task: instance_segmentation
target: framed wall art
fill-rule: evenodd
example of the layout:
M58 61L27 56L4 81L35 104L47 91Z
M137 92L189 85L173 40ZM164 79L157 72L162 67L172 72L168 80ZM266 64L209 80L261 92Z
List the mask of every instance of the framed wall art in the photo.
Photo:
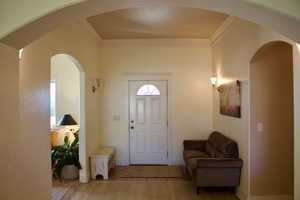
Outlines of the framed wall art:
M222 85L218 87L218 89L220 97L220 114L238 118L241 118L241 85L240 81L233 81Z

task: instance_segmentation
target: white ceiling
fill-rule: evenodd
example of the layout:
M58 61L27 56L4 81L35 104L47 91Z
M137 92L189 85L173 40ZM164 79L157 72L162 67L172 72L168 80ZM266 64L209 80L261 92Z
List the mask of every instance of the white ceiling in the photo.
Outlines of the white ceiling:
M228 16L228 15L202 9L188 8L133 8L129 9L125 9L97 15L88 18L88 22L92 25L98 34L104 39L159 39L163 38L170 39L206 39L212 36L225 20Z

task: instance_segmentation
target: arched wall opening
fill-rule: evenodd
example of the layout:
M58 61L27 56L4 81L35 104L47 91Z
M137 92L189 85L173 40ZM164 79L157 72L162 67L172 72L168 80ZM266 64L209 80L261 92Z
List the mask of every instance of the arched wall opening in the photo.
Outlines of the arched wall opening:
M56 129L56 137L52 137L52 143L58 145L62 145L64 136L68 136L71 142L74 140L74 136L67 131L68 127L58 129L57 124L62 117L66 114L70 114L75 120L79 126L78 127L70 127L77 130L79 130L79 160L81 164L82 168L79 172L79 182L86 182L87 178L86 139L86 134L85 103L85 73L83 68L80 64L75 58L70 55L66 54L57 54L51 57L51 77L50 79L52 84L55 84L55 120L55 124L52 128Z
M257 51L250 63L250 156L250 192L252 196L293 196L294 186L294 118L293 73L293 46L288 43L279 41L275 41L266 44Z
M228 14L234 16L262 25L280 33L296 41L300 41L300 29L294 28L300 26L300 21L264 6L260 6L243 0L229 0L225 1L211 0L188 0L184 1L180 0L164 1L151 1L143 0L137 1L125 0L121 2L118 0L89 0L85 1L73 2L72 6L66 6L71 4L58 5L51 8L44 8L45 13L36 15L30 16L28 20L24 22L21 18L18 25L19 27L15 28L16 25L8 26L6 31L2 30L4 32L0 35L1 39L1 42L19 49L29 44L46 33L59 26L79 18L85 18L99 14L121 9L146 7L182 7L199 8Z
M74 19L73 17L81 14L82 11L90 13L89 15L99 14L99 9L103 13L109 11L118 9L127 8L133 6L152 6L157 4L155 3L150 3L132 4L120 3L118 4L115 2L112 3L104 1L86 1L90 3L93 2L95 3L88 6L80 7L84 4L80 4L67 8L67 10L61 10L51 14L52 17L48 19L44 18L33 23L28 26L21 29L15 32L2 40L5 43L18 48L26 45L33 41L47 32L66 22ZM247 13L251 13L252 17L257 20L251 20L251 17L246 19L256 22L262 22L259 24L268 25L275 30L279 30L283 33L287 33L286 35L292 34L291 39L292 38L296 40L298 34L293 34L299 30L294 28L298 23L289 21L286 24L284 19L277 20L279 15L274 16L270 11L264 13L260 12L261 15L257 15L253 14L250 10L254 8L243 7L239 10L239 6L235 7L234 4L227 4L228 2L222 3L219 1L202 1L206 3L201 4L195 3L190 3L195 1L189 1L183 3L179 1L170 1L163 6L187 6L211 9L212 10L216 10L232 14L236 16L247 15ZM42 24L45 25L44 28L35 28ZM292 26L293 28L292 33L290 31ZM75 10L79 11L78 13L74 12ZM157 6L161 5L158 2ZM67 18L62 18L63 15ZM94 7L96 9L90 9ZM85 15L81 15L85 17ZM242 12L247 11L249 12Z

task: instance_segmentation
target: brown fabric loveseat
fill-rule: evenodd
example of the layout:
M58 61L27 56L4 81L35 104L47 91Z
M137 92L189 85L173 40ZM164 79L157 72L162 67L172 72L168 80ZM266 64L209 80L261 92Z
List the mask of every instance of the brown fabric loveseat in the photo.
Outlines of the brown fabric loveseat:
M199 194L199 187L230 187L234 190L240 183L241 170L243 163L239 157L238 146L236 142L232 140L218 132L214 132L210 135L208 140L185 140L183 144L184 146L183 156L186 166L187 171L192 178L196 186L197 190L197 194Z

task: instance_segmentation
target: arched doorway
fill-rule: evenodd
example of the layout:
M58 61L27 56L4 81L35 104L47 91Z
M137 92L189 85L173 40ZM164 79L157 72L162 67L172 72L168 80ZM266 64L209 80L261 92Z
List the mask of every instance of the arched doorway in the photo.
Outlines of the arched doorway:
M29 14L27 21L25 23L23 18L17 21L20 29L16 30L15 25L7 28L6 33L3 28L2 35L7 35L0 40L0 41L15 48L20 49L55 28L66 23L75 18L86 18L91 16L116 10L131 8L138 8L142 7L146 8L159 7L176 7L199 8L224 13L244 19L256 23L274 30L293 39L293 40L300 41L300 29L294 27L299 27L300 21L278 12L274 11L264 6L255 5L247 1L237 0L229 0L220 2L219 0L188 0L184 1L180 0L164 1L152 1L144 0L136 1L126 0L122 1L114 0L88 0L86 1L74 1L68 4L59 3L50 7L46 4L42 15L39 11L36 15L33 12Z
M86 129L85 106L85 73L83 68L77 60L73 57L67 54L57 54L51 57L51 81L50 86L55 83L54 87L56 91L55 94L56 97L54 101L56 105L55 108L51 108L51 118L53 118L53 113L55 118L50 120L56 125L63 115L68 114L72 115L75 120L79 126L79 160L82 166L82 170L80 170L79 181L82 182L87 182L87 169L86 162L87 164L86 153ZM57 143L60 144L63 138L58 136ZM71 134L71 139L74 139Z
M293 196L294 162L293 154L294 134L294 118L293 114L294 110L293 99L293 46L285 42L276 41L267 44L259 49L250 62L250 100L251 104L250 125L251 130L250 135L250 154L251 164L250 191L252 196Z
M107 4L108 7L104 8L101 6L96 6L96 3L94 3L95 7L100 8L105 10L106 8L107 10L112 9L110 10L118 9L129 6L132 6L130 5L125 4L117 6L115 5L117 4ZM30 43L30 40L27 40L25 34L23 37L23 35L17 38L21 39L15 43L13 42L15 44L22 44L18 42L21 42L26 40L29 43ZM226 5L223 4L219 2L218 2L220 5L219 9L220 11L222 10L221 7L225 7L230 10L233 7ZM32 35L31 41L32 41L38 36L44 32L42 30L41 32L33 34ZM269 21L272 19L274 22L274 24L281 24L273 18L272 17L268 17ZM201 6L205 6L204 7L213 9L212 7L213 3L211 4L207 4ZM177 2L179 6L181 6L186 3L178 3L179 1L172 1L175 2L174 5L176 5L176 2ZM260 17L262 16L257 15L253 15L253 13L249 12L244 12L247 13L251 13L251 15L255 17L255 16ZM92 10L96 12L97 11L89 8L91 8L92 7L87 7L87 10ZM31 34L33 29L31 29L27 27L27 30L30 30ZM48 24L45 20L44 23L39 23L42 24ZM56 16L59 16L62 17L58 14L62 12L58 12ZM281 28L285 31L288 31L288 29ZM88 1L89 3L94 2L96 2L97 1ZM61 23L61 21L59 20L55 20L59 23ZM148 5L153 5L156 3L151 3ZM237 12L241 12L238 8L237 11ZM101 1L101 3L105 3L105 1ZM51 28L55 27L55 22L53 26ZM19 34L22 34L22 31L20 31ZM47 31L49 27L44 30ZM143 6L142 3L141 5L137 5L139 6ZM75 8L81 8L79 6ZM217 1L210 1L212 2L216 2ZM189 3L185 4L188 5ZM26 30L26 27L25 29L22 30ZM167 7L169 5L168 3ZM297 31L297 29L294 30ZM71 16L70 14L69 17ZM25 40L23 40L24 39L25 37ZM227 1L226 3L228 3ZM94 13L96 14L98 13ZM41 30L40 28L39 30ZM206 2L207 3L207 0ZM200 8L200 5L199 6Z

